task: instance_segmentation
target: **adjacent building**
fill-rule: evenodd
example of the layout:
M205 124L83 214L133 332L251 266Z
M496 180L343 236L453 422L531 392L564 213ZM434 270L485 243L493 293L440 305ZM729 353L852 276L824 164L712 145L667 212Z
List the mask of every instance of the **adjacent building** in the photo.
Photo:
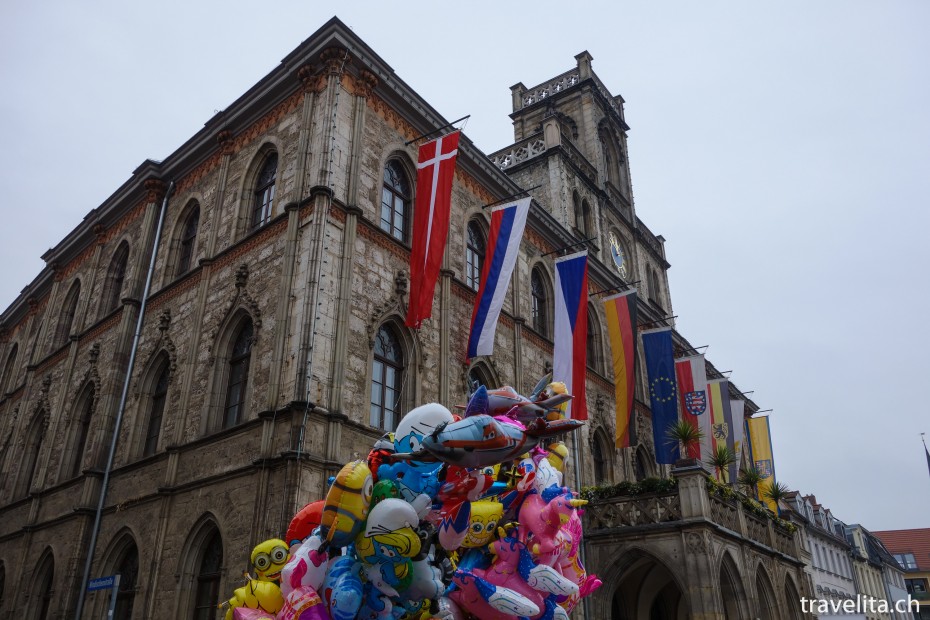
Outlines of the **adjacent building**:
M884 545L904 571L905 587L908 595L918 603L919 607L915 617L924 620L930 619L930 528L880 531L872 532Z

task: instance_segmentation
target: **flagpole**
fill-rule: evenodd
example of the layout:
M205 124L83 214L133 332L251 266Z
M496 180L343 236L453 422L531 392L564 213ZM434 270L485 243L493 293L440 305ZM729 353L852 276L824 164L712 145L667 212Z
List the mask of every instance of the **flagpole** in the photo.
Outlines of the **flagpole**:
M925 433L921 431L920 435L921 435L922 442L924 446L927 459L928 470L928 474L930 474L930 450L928 450L927 445L924 438Z
M577 428L572 431L573 456L575 473L575 487L580 494L582 487L582 471L580 467L578 437L578 430ZM587 542L583 536L579 549L581 562L582 566L586 566L586 555L585 551ZM588 596L582 597L583 613L583 619L588 620L589 617Z

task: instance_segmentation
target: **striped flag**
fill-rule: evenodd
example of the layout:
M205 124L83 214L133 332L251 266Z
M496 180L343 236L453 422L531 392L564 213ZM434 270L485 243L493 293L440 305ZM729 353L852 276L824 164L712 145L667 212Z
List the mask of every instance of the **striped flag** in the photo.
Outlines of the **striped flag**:
M702 354L681 358L675 362L675 368L679 391L679 401L683 420L689 422L703 433L700 442L689 449L688 458L705 459L710 453L711 431L710 416L707 404L707 384L705 360Z
M484 263L478 292L473 312L468 347L467 358L492 354L496 329L503 302L519 251L531 199L527 197L512 203L492 208L488 243L488 251Z
M734 449L736 454L737 460L734 466L738 476L742 456L742 448L744 437L745 413L745 401L738 399L731 399L732 428L734 435ZM737 480L734 476L733 480Z
M748 419L747 421L749 446L749 453L755 467L764 479L758 485L758 490L761 498L765 497L764 490L770 487L775 482L775 473L770 429L767 415ZM763 499L773 512L778 513L777 506L771 500Z
M724 446L735 452L734 440L735 434L729 395L729 383L727 379L708 380L708 404L711 417L711 455L720 447ZM729 483L736 479L733 470L733 464L727 471Z
M636 333L637 296L635 288L609 297L604 300L608 334L611 347L615 389L615 414L616 418L615 447L624 448L631 446L630 425L631 421L635 387Z
M657 464L671 464L680 458L680 449L678 443L669 439L667 430L678 421L677 385L676 383L672 340L670 327L642 331L642 336L651 406L654 445Z
M434 291L443 257L449 226L452 186L460 132L456 131L423 144L420 148L417 169L417 182L410 263L411 282L408 309L405 322L408 327L419 328L423 320L431 317Z
M553 380L564 382L568 391L574 398L567 403L566 417L581 420L587 420L585 391L586 386L587 314L588 288L587 275L587 250L555 259L556 282L555 303L555 322L553 365Z

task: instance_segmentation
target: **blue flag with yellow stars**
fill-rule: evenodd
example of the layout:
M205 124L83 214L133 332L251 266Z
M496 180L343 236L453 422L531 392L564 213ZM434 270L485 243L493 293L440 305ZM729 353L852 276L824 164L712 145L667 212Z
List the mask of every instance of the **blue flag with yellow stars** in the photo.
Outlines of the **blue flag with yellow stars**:
M675 424L678 418L677 407L678 402L671 328L666 327L641 332L649 391L656 462L660 464L672 464L681 457L678 442L670 439L667 433L669 428Z

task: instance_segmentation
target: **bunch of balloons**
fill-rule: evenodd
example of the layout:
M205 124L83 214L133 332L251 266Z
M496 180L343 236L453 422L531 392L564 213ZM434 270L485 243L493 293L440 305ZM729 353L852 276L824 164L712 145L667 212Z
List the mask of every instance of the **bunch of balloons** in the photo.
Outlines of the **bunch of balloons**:
M488 391L483 385L475 390L460 417L436 402L408 411L395 430L377 441L366 459L347 463L332 481L325 499L308 504L293 518L285 538L265 541L252 550L251 560L256 573L225 605L227 620L350 620L363 619L458 620L565 619L578 602L601 585L599 578L586 573L580 557L582 523L577 509L586 503L562 484L562 469L569 450L555 438L581 426L581 422L565 418L561 410L570 398L562 383L548 383L545 378L528 399L508 387Z

